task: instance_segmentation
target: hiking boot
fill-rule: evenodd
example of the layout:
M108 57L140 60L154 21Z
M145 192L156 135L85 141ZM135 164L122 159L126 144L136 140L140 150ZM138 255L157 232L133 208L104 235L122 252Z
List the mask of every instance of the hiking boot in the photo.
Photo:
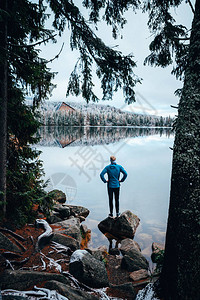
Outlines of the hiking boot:
M109 218L113 218L113 214L109 214L108 216Z
M120 217L120 213L117 213L116 216L117 218Z

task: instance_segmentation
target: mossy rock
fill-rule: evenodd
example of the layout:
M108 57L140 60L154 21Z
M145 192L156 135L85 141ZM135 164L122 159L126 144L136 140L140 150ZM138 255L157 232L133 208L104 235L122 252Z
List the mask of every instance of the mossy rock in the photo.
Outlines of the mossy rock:
M65 203L66 201L66 197L65 193L59 190L56 190L56 189L48 193L48 194L53 200L58 202L61 203Z

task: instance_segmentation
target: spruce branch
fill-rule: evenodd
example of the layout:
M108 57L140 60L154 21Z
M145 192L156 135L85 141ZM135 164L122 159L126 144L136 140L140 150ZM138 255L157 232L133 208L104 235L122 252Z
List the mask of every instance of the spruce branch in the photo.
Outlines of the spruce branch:
M190 6L193 13L194 15L195 11L195 10L191 2L191 0L188 0L189 6Z
M64 47L64 41L59 52L56 56L48 61L46 61L46 64L49 63L53 62L55 59L58 59Z
M54 34L54 35L42 40L37 42L33 44L26 45L26 44L21 45L9 43L7 43L7 45L20 48L25 48L34 47L43 43L47 42L47 41L56 38L54 37L58 35L56 34Z

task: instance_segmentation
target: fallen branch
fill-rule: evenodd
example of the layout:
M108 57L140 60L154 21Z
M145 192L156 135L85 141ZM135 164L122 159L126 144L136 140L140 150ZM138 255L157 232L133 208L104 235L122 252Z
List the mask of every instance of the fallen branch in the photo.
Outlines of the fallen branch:
M104 291L97 289L92 288L80 282L69 273L70 272L64 271L65 272L61 273L67 277L69 277L75 285L75 287L79 288L83 288L85 290L89 292L95 293L100 295L101 298L99 298L104 300L108 299L108 300L110 299L106 294Z
M42 291L20 291L11 289L7 289L2 291L1 292L3 296L6 295L21 296L30 296L43 297L47 296L45 295L47 294Z
M33 245L34 243L34 241L33 236L29 236L29 237L31 241Z
M14 269L14 268L12 264L9 260L6 259L5 264L6 262L6 267L8 267L9 266L13 271Z
M25 247L14 237L12 237L17 245L18 246L23 250L24 253L27 249L25 248L27 247Z
M68 298L58 293L54 290L50 290L45 288L39 288L35 286L34 285L34 289L44 292L47 295L44 297L42 297L42 299L53 300L53 299L62 300L69 300Z
M6 228L4 228L0 227L0 231L5 232L10 234L14 237L17 238L22 241L25 241L26 239L20 235L15 233L12 231Z
M53 245L52 249L53 249L58 253L67 254L65 255L70 255L72 254L72 250L68 247L53 241L52 243Z
M41 260L43 265L42 268L42 270L46 270L46 264L42 257L40 257Z
M61 273L62 272L62 268L60 264L59 264L53 259L48 257L44 254L41 252L40 252L43 257L45 257L48 261L49 259L49 265L46 266L49 267L51 270L54 266L55 269Z
M43 246L49 242L53 234L52 228L49 226L48 222L42 219L38 219L35 221L36 227L43 227L45 231L44 233L39 236L36 244L36 251L39 251Z
M25 263L29 260L29 257L25 258L24 260L18 261L11 261L11 264L16 266L20 266Z

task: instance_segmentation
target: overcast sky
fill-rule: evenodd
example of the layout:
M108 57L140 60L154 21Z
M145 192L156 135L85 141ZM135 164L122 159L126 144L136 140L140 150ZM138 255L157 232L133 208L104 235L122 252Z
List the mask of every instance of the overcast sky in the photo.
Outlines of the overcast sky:
M123 30L120 31L123 36L123 40L119 37L117 40L113 40L111 30L105 23L99 24L97 35L109 46L114 46L118 45L117 49L126 55L132 53L137 64L135 71L136 74L143 79L141 84L137 84L136 89L135 87L137 101L128 108L124 103L122 90L115 94L112 101L101 101L98 103L103 103L115 106L119 108L128 109L135 112L161 115L165 116L169 115L173 116L178 112L169 105L177 105L179 99L174 95L174 91L178 88L182 87L182 83L176 80L174 76L170 74L171 72L172 66L164 69L156 67L144 66L143 63L145 58L149 53L148 46L151 40L151 35L147 27L147 15L140 12L136 14L130 10L126 14L127 21L128 21ZM41 56L50 59L56 55L60 51L63 41L64 43L64 48L58 59L49 64L51 70L58 73L53 81L57 86L54 90L52 95L49 100L52 101L75 101L79 102L84 100L80 96L78 97L70 96L66 98L67 83L71 72L78 57L78 52L70 50L69 43L70 31L66 30L55 45L49 41L48 45L41 47L42 51ZM192 13L189 5L184 3L177 9L172 12L176 18L177 22L185 25L191 29ZM94 77L95 87L95 91L100 98L101 96L100 82Z

